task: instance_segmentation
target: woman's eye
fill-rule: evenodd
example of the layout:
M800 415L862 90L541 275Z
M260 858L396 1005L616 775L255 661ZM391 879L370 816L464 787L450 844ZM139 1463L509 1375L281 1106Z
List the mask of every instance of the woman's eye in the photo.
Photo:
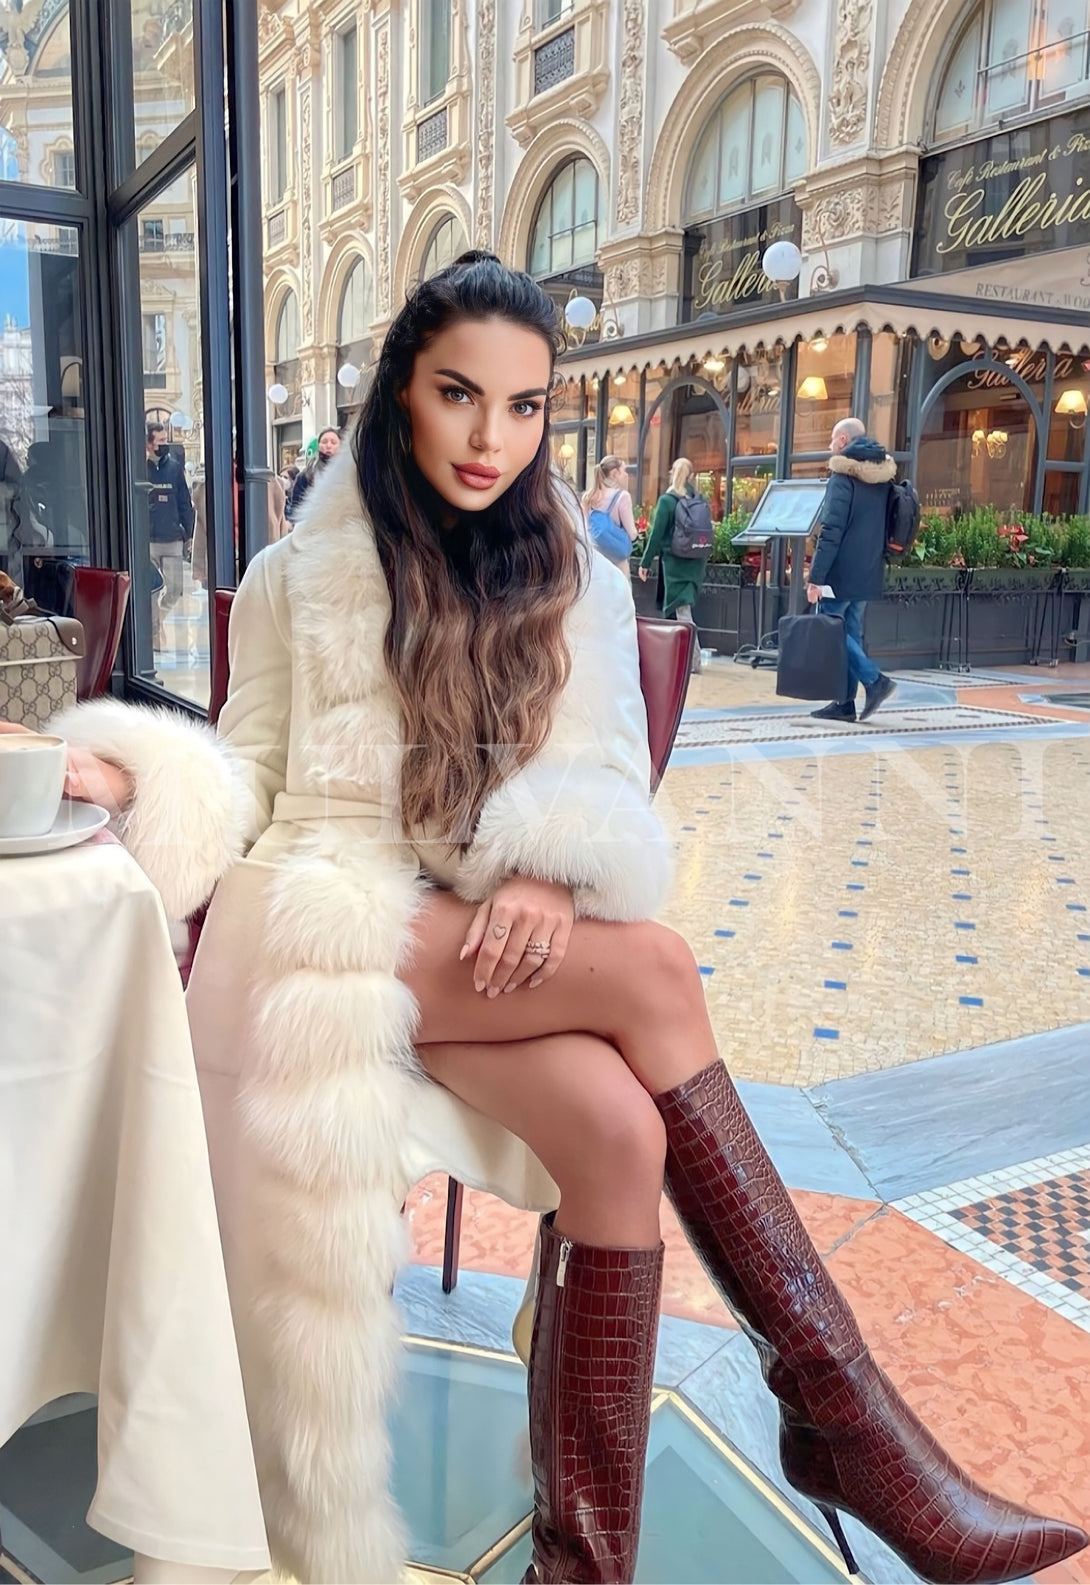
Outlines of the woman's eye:
M514 404L513 410L520 416L526 417L530 417L542 410L539 403L532 401L523 401Z
M469 400L469 394L464 388L451 386L442 388L442 393L445 399L461 405L460 400L462 398Z

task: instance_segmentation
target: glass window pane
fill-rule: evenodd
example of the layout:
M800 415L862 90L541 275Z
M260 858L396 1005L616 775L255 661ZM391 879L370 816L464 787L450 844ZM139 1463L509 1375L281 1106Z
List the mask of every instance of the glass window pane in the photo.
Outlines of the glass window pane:
M133 131L137 160L142 159L194 110L194 88L192 0L129 0L132 78L133 82Z
M422 38L421 65L422 76L421 95L425 105L444 95L450 72L450 15L447 0L420 0L421 10L420 14Z
M551 265L550 216L550 204L547 196L539 213L535 228L531 250L530 265L530 273L536 276L550 273Z
M756 88L751 159L751 195L778 192L782 186L785 83L782 79L766 77L758 80Z
M301 334L298 300L293 292L289 291L285 297L278 316L274 362L279 363L290 361L297 357Z
M56 587L52 558L90 559L86 492L83 372L83 335L77 231L0 219L0 321L4 326L0 354L0 568L48 607ZM46 567L36 566L45 555Z
M856 335L839 333L829 337L821 337L798 342L796 358L794 430L791 449L794 453L827 452L833 424L851 415L856 359Z
M134 465L130 527L134 578L132 604L137 674L157 681L174 694L206 707L209 699L209 600L210 562L203 459L201 320L196 239L195 176L190 171L153 200L147 211L137 214L122 234L122 247L133 248L139 259L138 300L123 305L130 322L137 317L143 358L143 402L134 420L131 454ZM143 247L144 220L164 215L184 219L186 245L150 250Z
M791 187L806 175L809 167L806 125L801 106L793 94L788 94L788 103L784 182L785 187Z
M1053 410L1050 417L1047 458L1051 461L1082 462L1087 432L1087 414L1090 409L1090 382L1077 361L1064 358L1058 361L1053 398Z
M344 344L363 339L368 334L371 317L371 288L369 270L365 260L361 257L355 264L345 284L339 317L338 342Z
M736 456L748 456L766 454L774 457L778 446L782 405L782 355L775 349L741 354L738 365L738 394L736 412Z
M942 393L929 408L921 437L916 483L923 507L955 511L986 505L1019 512L1032 510L1036 470L1036 434L1031 412L1019 390L1006 380L981 389L975 370L964 375Z
M347 159L353 151L358 136L358 63L357 59L358 37L357 29L352 27L335 36L336 82L335 127L336 132L334 158L339 161Z
M1067 517L1077 515L1080 477L1077 472L1050 470L1045 473L1042 511L1050 516Z
M0 9L0 180L71 188L75 188L70 17L67 1L51 6L25 4L19 9L9 0Z
M577 228L573 234L572 249L572 261L574 265L592 264L595 260L596 250L596 238L597 228L593 224Z
M567 231L554 236L552 244L551 272L555 273L570 268L573 263L573 239L571 231Z
M1087 74L1087 49L1085 36L1088 8L1084 0L1051 0L1046 11L1044 30L1045 46L1042 65L1041 95L1046 97L1065 91L1085 81Z
M689 192L685 218L688 223L713 216L716 211L717 179L717 162L719 147L719 125L716 119L706 130L702 136L693 159L689 181Z
M1020 107L1028 101L1028 53L1031 41L1032 0L992 0L991 24L987 53L987 81L985 112L988 118Z
M935 121L935 135L938 139L954 136L969 129L974 123L980 56L982 12L980 12L962 37L946 69L938 99Z
M554 232L573 226L574 210L574 188L575 168L574 164L569 164L560 171L554 181L552 203Z
M750 126L752 102L752 84L747 84L729 99L721 112L720 133L719 183L719 207L720 211L745 201L748 175Z
M576 227L589 223L593 224L597 221L598 190L597 173L588 160L578 160L574 168L575 178L574 218Z

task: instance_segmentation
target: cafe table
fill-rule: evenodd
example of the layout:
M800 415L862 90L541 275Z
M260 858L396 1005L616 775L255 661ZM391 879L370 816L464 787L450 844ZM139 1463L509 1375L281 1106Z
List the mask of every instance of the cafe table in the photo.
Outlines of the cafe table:
M266 1569L268 1555L221 1254L199 1096L183 998L166 919L158 895L124 848L105 832L69 850L0 861L0 1445L41 1406L62 1395L87 1391L98 1398L98 1480L87 1523L125 1547L171 1562L239 1571Z

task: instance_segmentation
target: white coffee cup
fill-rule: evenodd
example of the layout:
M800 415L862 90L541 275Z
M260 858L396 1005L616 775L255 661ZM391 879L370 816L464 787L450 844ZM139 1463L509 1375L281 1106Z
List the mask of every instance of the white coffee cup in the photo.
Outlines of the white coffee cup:
M0 735L0 838L40 836L50 831L56 819L62 798L67 760L67 745L62 738L40 734L4 733Z

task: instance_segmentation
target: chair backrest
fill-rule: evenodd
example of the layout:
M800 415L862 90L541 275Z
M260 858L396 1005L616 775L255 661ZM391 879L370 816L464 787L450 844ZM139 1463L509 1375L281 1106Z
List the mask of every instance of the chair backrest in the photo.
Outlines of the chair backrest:
M207 720L215 725L228 695L229 677L228 634L230 613L235 591L228 589L214 591L211 654L210 698Z
M690 624L656 618L636 616L639 654L640 682L648 718L648 739L652 768L651 787L652 795L656 792L668 763L682 715L689 681L696 630Z
M657 790L667 765L681 718L688 685L695 634L690 624L638 616L636 620L641 684L648 720L648 738L652 769L652 794ZM217 590L214 596L214 612L209 720L216 723L227 696L229 676L228 655L228 625L234 590Z
M95 698L107 693L120 644L131 582L129 573L99 567L77 566L74 571L73 615L84 627L85 653L77 672L77 696L81 701Z

